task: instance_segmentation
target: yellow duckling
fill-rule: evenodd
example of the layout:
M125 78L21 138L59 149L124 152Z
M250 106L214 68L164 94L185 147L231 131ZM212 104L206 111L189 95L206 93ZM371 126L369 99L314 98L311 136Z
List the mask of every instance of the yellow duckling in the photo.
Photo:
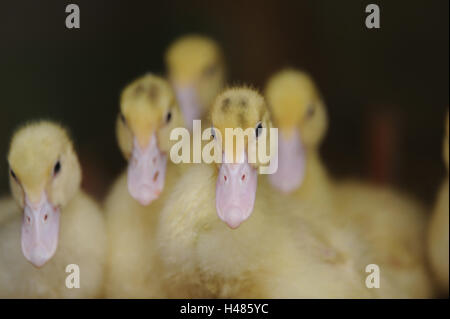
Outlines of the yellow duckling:
M312 79L306 73L289 69L275 74L268 82L266 89L266 95L274 116L274 121L279 129L279 163L277 173L269 177L272 185L282 193L287 193L297 200L308 200L338 227L347 227L349 232L354 232L367 247L372 263L377 263L384 269L384 273L389 280L382 280L382 287L379 291L380 297L426 297L430 295L430 287L424 264L423 247L421 241L424 223L423 207L407 196L390 190L356 182L335 182L329 176L320 158L319 147L327 127L327 117L324 103ZM345 245L339 247L345 250Z
M180 38L170 45L166 53L166 61L169 77L173 86L181 109L185 120L185 126L191 130L193 126L193 120L198 119L203 119L213 100L224 86L225 80L225 65L222 51L218 44L212 39L198 35L188 35Z
M431 266L435 276L440 286L440 288L448 294L449 282L449 178L448 174L449 164L449 118L447 113L446 126L446 133L443 144L443 156L447 171L447 175L439 192L431 220L428 231L428 252Z
M281 192L286 194L293 193L301 199L307 199L313 201L319 206L330 202L329 196L332 183L320 157L319 148L323 139L328 126L328 119L323 100L309 75L305 73L289 69L277 73L269 79L265 92L276 125L279 130L278 151L278 169L276 173L269 176L271 184Z
M157 259L154 255L155 251L153 238L160 208L181 170L167 158L173 142L169 140L171 129L183 125L183 118L172 90L168 82L157 76L148 74L135 80L124 89L121 96L120 111L117 121L117 137L120 148L129 163L127 171L118 178L105 202L108 232L110 236L106 291L108 297L117 298L141 298L164 297L158 284L160 275Z
M232 88L225 91L218 96L212 106L211 121L213 125L211 132L215 159L220 158L219 163L203 164L189 167L179 180L164 204L161 214L157 237L159 252L165 271L164 284L169 297L184 298L321 298L370 297L374 293L364 286L363 271L355 271L353 263L323 240L328 234L324 231L318 236L316 232L321 231L291 211L306 209L302 203L293 205L273 192L265 181L258 177L258 170L265 165L258 156L254 161L250 161L249 151L261 142L270 140L272 126L269 113L263 97L253 90L245 88ZM226 142L226 128L251 130L247 143L237 144L235 155L233 145Z
M24 126L15 133L11 143L8 159L10 167L10 184L13 197L17 204L13 207L12 200L1 201L2 210L9 209L0 221L0 297L7 298L92 298L101 296L103 286L106 244L106 231L102 214L97 204L80 190L81 169L71 141L65 130L57 124L43 121ZM79 289L66 287L66 279L70 274L65 271L69 265L78 265L80 285Z

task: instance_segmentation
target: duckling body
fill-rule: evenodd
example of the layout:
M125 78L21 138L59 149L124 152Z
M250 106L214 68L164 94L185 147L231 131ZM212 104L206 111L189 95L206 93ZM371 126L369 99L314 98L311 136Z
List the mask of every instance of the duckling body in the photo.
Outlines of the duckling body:
M314 206L307 201L301 202L287 201L284 197L274 193L265 178L258 178L257 187L252 170L260 164L247 164L238 164L221 163L219 170L213 165L202 164L190 167L180 179L164 205L158 229L158 246L166 273L164 279L169 297L182 298L334 298L359 298L372 296L374 292L365 287L364 269L359 265L364 258L356 259L341 250L333 243L351 241L355 247L358 243L345 232L336 231L326 219L317 224L312 217ZM264 101L257 93L248 89L229 89L217 97L213 107L211 117L214 129L222 132L227 127L260 127L271 128L270 120ZM223 149L225 159L230 150L226 145ZM297 214L300 209L310 212L304 216ZM235 176L236 170L246 172L243 176ZM255 195L254 204L247 205Z
M432 270L441 290L448 294L449 284L449 180L448 176L449 152L449 130L448 113L447 115L446 136L443 145L443 155L447 170L447 174L446 178L442 184L438 194L431 219L428 228L428 254Z
M296 189L293 193L287 194L288 197L297 201L301 201L306 200L322 210L326 212L332 213L336 208L334 204L335 197L334 192L337 186L336 182L328 172L318 152L308 152L305 157L308 164L305 170L305 174L302 186Z
M294 210L298 215L324 230L328 227L328 233L337 237L332 241L334 247L357 261L366 261L359 263L359 269L363 269L370 264L378 264L383 271L382 287L374 291L374 296L382 298L424 298L432 296L432 290L424 261L425 255L423 240L425 222L424 207L418 202L409 196L394 190L363 183L359 181L335 181L327 172L318 154L307 155L308 164L302 186L290 194L278 194L287 201L296 202L300 205L305 201L309 203L310 209L300 209ZM328 220L329 225L325 226L324 220Z
M117 123L117 136L121 150L129 162L127 171L120 176L113 186L105 202L105 208L107 219L107 227L109 236L107 269L106 274L106 297L111 298L165 298L165 293L161 286L161 269L156 251L154 236L160 213L160 209L182 169L168 159L171 147L175 143L169 140L170 133L173 128L182 126L183 118L169 83L163 79L151 74L147 74L128 85L122 93L120 114Z
M40 122L24 127L16 133L11 148L9 160L15 171L11 181L14 199L7 199L1 202L2 219L0 221L0 298L94 298L102 296L104 279L103 275L106 255L106 233L103 215L98 205L78 188L79 177L77 161L65 132L57 125L47 122ZM33 187L32 180L49 185L45 191L52 205L60 207L59 236L56 251L47 257L45 262L36 259L31 250L25 250L26 238L23 229L27 217L32 217L32 226L38 222L27 208L33 194L40 194L41 186ZM79 270L80 288L67 288L66 283L67 278L76 273L69 265L77 265ZM54 165L53 161L59 157L60 171L56 176L53 172L53 178L46 183L46 164ZM49 226L52 221L53 216L48 210L44 220ZM46 238L45 227L39 238ZM25 216L20 207L25 204ZM39 247L37 241L34 247ZM38 166L45 168L42 171Z
M429 226L428 251L430 258L432 269L442 291L449 293L448 292L449 258L448 254L449 250L449 183L448 178L441 187L433 213L432 219Z
M161 278L163 271L157 251L155 236L161 208L181 172L175 164L168 164L165 189L161 196L148 206L143 206L130 196L127 190L127 173L122 174L113 186L105 203L105 210L107 214L107 225L110 236L109 243L109 257L107 273L106 295L110 298L165 298L166 294L162 286Z
M359 181L346 181L338 184L335 190L335 202L338 208L338 213L345 217L353 227L360 230L361 239L368 243L368 247L373 253L373 263L378 264L391 279L387 280L380 290L383 298L427 298L432 296L433 292L425 261L425 248L423 244L426 222L423 206L413 198L395 190L363 183Z
M319 154L319 147L325 133L328 122L324 103L312 80L307 74L294 70L284 70L274 75L269 81L266 90L266 94L280 132L279 143L281 150L286 149L285 153L280 151L279 172L269 177L274 187L294 201L308 200L334 224L334 228L340 228L344 226L347 231L356 235L362 247L359 252L344 242L339 247L345 251L351 251L357 260L359 255L369 256L368 263L380 265L383 274L381 288L376 290L376 296L386 298L431 297L431 288L425 266L423 241L424 219L424 208L414 200L393 190L383 189L357 182L334 181L328 174Z
M315 228L309 221L300 219L292 214L299 206L289 207L288 203L277 197L265 182L259 182L253 215L237 229L231 230L217 217L214 199L214 191L217 175L216 168L202 164L190 168L180 179L163 209L158 232L159 248L165 271L165 286L168 291L168 296L174 298L360 298L372 296L372 291L365 288L363 270L358 273L358 267L351 258L343 254L332 245L330 236L317 234L319 228Z

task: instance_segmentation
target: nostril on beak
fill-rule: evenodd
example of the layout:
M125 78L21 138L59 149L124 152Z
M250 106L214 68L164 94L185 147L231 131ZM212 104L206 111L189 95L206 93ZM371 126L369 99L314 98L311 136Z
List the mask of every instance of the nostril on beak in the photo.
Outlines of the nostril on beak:
M31 220L29 216L27 216L27 222L30 223L31 223Z
M48 217L48 214L45 214L44 219L44 221L47 221Z
M226 183L227 180L227 176L225 174L224 176L224 180Z
M244 173L241 178L242 181L244 181L246 177L246 176Z
M159 171L158 171L154 174L153 179L153 181L156 182L156 179L157 181L159 175Z

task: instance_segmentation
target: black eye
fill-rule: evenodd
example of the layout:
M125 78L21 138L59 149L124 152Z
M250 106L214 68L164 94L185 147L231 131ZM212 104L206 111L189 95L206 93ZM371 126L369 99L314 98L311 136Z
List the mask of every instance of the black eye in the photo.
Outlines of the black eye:
M206 67L203 71L203 75L207 77L209 77L215 74L217 69L217 67L214 63L213 65L210 65Z
M169 111L166 116L166 123L169 123L170 122L172 118L172 114L171 111Z
M308 107L307 112L307 117L309 117L309 118L313 116L314 116L315 112L315 108L313 104L312 104Z
M262 134L262 129L263 127L261 122L259 122L256 127L255 129L255 133L257 138Z
M53 175L55 176L59 173L61 169L61 164L59 160L55 165L53 171Z
M13 179L17 181L18 180L16 175L14 171L11 169L10 168L10 173L13 178Z
M120 112L119 115L121 121L125 124L126 124L126 119L122 112Z

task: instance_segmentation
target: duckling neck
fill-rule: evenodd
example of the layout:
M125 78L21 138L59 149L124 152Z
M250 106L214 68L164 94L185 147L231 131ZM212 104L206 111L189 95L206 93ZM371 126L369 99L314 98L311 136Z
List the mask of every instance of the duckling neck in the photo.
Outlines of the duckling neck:
M83 240L82 238L78 238L79 236L78 230L85 226L86 220L91 220L91 218L95 218L95 216L92 216L92 202L89 196L80 190L75 195L65 206L61 208L60 242L59 246L63 246L67 244L74 245Z
M306 153L306 160L305 175L304 180L302 184L296 192L296 196L300 197L302 199L315 199L320 201L324 201L324 196L330 195L332 182L324 165L321 159L318 150L308 150Z

